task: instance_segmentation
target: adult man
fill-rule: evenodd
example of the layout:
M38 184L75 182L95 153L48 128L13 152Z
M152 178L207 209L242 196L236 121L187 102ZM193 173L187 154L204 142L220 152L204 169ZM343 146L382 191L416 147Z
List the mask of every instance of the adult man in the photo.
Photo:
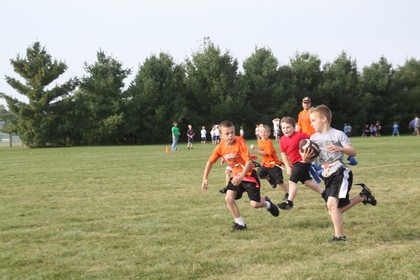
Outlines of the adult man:
M302 101L302 105L303 109L299 114L298 116L298 120L296 128L296 131L305 133L309 135L310 136L315 133L315 131L311 125L310 119L309 116L309 110L311 107L311 98L309 97L304 97Z

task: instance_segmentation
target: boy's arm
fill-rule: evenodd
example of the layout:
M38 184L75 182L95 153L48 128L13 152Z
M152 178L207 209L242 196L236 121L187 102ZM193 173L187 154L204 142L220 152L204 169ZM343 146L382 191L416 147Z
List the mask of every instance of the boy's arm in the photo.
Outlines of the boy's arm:
M283 152L281 152L281 157L284 164L286 168L286 171L288 175L291 175L292 165L291 165L289 157L288 158L287 153Z
M205 167L202 183L201 187L203 191L207 190L208 186L208 176L212 168L213 165L214 164L209 161L208 161Z
M327 146L327 150L333 152L340 152L345 154L349 156L356 156L357 153L353 146L350 144L348 144L342 147L340 146L331 145Z
M250 148L251 150L262 156L267 156L267 154L262 150L258 148L256 148L256 146L252 144L251 143Z

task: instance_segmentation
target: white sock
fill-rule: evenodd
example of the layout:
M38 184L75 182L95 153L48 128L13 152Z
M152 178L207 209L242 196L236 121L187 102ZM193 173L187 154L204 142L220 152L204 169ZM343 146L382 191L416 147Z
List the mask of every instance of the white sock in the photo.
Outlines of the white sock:
M266 208L269 209L270 209L271 205L272 204L268 201L264 201L266 202Z
M242 217L239 217L234 219L236 223L242 226L243 226L245 225L244 221Z

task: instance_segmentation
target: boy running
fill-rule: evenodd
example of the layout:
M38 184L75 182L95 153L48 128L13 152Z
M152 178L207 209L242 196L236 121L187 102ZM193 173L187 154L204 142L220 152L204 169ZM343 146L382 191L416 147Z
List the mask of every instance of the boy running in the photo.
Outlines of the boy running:
M260 183L256 173L253 169L253 163L247 147L243 140L239 140L235 133L235 126L229 121L223 121L219 126L221 134L221 143L216 146L205 167L202 184L201 188L205 191L208 187L208 177L214 163L221 157L232 169L233 175L227 187L225 198L226 203L229 210L234 219L233 230L243 230L247 228L246 224L240 214L238 206L235 200L240 199L243 193L247 191L250 201L251 207L256 208L266 207L271 214L276 217L280 214L276 205L270 201L267 195L263 201L260 195Z
M271 133L271 129L270 126L261 124L259 127L259 134L258 145L257 149L252 143L249 148L254 151L258 154L262 156L261 166L258 171L259 178L263 179L267 179L271 186L275 189L278 185L283 189L286 194L288 193L288 186L284 184L282 171L280 167L283 163L278 159L277 153L273 145L272 141L269 137Z
M349 193L352 186L353 176L352 172L343 161L344 154L351 156L356 156L356 151L351 144L350 140L344 132L331 127L332 114L329 108L325 105L321 105L310 109L310 116L311 124L317 132L311 138L320 148L319 160L322 167L322 173L325 183L326 194L324 198L326 200L328 211L334 226L334 236L331 242L338 242L347 241L343 228L343 218L342 214L357 204L361 202L375 206L377 202L369 189L363 184L359 184L362 188L360 194L349 200ZM306 150L303 156L305 162L310 162L310 156Z
M286 168L287 174L290 176L289 181L289 195L286 202L278 204L278 208L285 210L292 209L294 205L293 202L297 193L297 183L300 181L307 187L322 195L323 190L320 185L319 185L313 181L310 175L310 171L311 163L307 163L302 160L302 157L299 151L299 142L303 139L309 139L309 135L305 133L295 131L296 123L292 117L283 117L281 120L281 128L284 135L280 139L280 146L281 156Z

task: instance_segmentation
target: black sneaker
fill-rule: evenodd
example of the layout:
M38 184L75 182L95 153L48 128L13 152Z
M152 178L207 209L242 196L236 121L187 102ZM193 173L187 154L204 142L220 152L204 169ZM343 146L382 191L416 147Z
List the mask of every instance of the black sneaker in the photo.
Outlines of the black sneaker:
M362 190L359 195L364 197L365 199L363 202L363 204L370 204L374 206L377 204L377 201L370 190L365 184L361 183L359 184L355 184L362 187Z
M232 231L239 231L246 230L247 228L246 223L245 225L241 225L237 223L234 222L232 227Z
M227 187L225 187L219 190L218 191L219 193L224 194L227 192Z
M270 203L271 205L269 209L266 210L268 211L275 217L279 216L279 210L277 206L273 203L271 201L266 195L265 197L265 201L271 202Z
M289 200L286 201L278 204L278 207L283 210L289 210L293 208L293 202Z
M329 242L333 243L336 243L347 242L347 240L345 236L340 236L338 237L334 236L332 240Z

